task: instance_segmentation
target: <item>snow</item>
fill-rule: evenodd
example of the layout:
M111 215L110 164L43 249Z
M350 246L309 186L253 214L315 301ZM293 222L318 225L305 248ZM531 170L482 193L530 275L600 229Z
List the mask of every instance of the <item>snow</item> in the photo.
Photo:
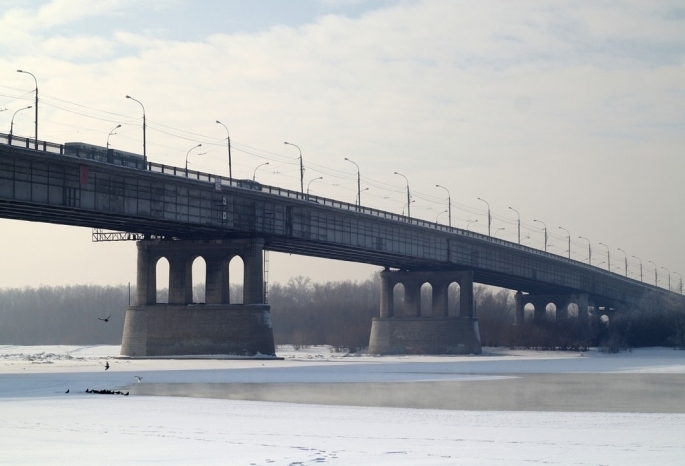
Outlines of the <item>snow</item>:
M190 359L120 359L118 346L56 346L34 347L0 346L0 464L155 464L304 465L324 464L363 465L521 465L530 463L597 465L685 464L685 413L605 412L483 411L362 406L345 406L162 396L134 396L134 390L147 384L207 383L214 384L247 384L388 383L398 390L409 382L487 381L493 384L531 374L617 374L630 378L634 374L659 374L668 378L685 375L685 352L661 348L641 349L621 354L545 352L486 349L483 356L412 356L380 357L332 352L328 347L303 348L279 347L278 354L284 360L194 358ZM132 391L131 397L85 394L85 388ZM104 362L108 360L111 368L105 372ZM139 385L134 376L143 376Z

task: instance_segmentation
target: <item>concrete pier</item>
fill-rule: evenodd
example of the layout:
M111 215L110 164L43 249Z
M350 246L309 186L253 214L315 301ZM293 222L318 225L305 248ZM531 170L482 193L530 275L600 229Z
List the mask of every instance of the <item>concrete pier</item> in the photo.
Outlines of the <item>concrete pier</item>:
M137 304L127 308L124 326L121 354L128 356L156 356L220 354L227 355L275 355L275 350L269 307L264 301L263 262L263 240L248 239L225 241L176 241L148 240L138 241L137 282ZM230 303L228 266L232 258L240 256L244 264L243 303ZM202 257L206 264L205 303L192 303L192 263L198 257ZM156 263L163 257L169 261L169 303L156 303Z
M473 290L473 271L455 271L443 272L423 271L415 272L384 270L381 274L380 318L373 318L369 346L369 353L376 354L481 354L480 336L477 319L474 313ZM453 283L459 284L459 315L450 315L448 303L449 299L449 286ZM403 314L399 316L394 301L394 288L400 284L404 287L404 305ZM421 287L427 283L432 287L431 309L421 309Z

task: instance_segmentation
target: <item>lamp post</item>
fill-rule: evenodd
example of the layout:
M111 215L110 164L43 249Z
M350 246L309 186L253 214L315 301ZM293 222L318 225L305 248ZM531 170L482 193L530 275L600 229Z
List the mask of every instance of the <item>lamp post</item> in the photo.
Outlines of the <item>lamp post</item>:
M229 174L229 179L232 180L232 170L231 151L230 134L228 129L227 126L218 120L216 120L216 123L221 125L226 129L227 133L228 156Z
M662 266L661 268L667 271L668 273L668 290L671 291L671 277L670 270Z
M269 165L269 162L266 162L261 164L256 167L253 173L253 181L255 181L256 177L256 173L257 169L261 167L262 166Z
M36 151L38 148L38 86L36 77L31 73L27 71L21 70L17 70L17 72L22 73L28 74L32 76L36 85L35 90L35 141L34 141Z
M467 231L471 231L469 230L470 226L471 223L475 223L479 221L477 219L475 220L468 221L467 226Z
M491 236L491 213L489 203L485 200L481 198L478 197L477 199L483 201L481 202L485 202L487 206L488 230L488 236Z
M537 220L534 219L533 221L536 222L543 224L544 230L544 250L546 253L547 249L547 243L548 237L546 224L544 222Z
M657 272L658 267L655 263L650 260L647 261L653 265L654 265L655 281L655 286L658 286L658 270Z
M361 192L363 192L369 190L369 187L366 188L360 191ZM359 200L359 205L361 205L361 203Z
M498 233L503 230L506 230L504 229L506 228L502 227L497 230L496 231L494 235L494 238L496 238Z
M441 185L437 184L435 186L446 190L448 194L448 212L449 220L448 224L451 228L451 195L449 190L445 187Z
M673 273L678 275L680 280L679 281L679 291L681 295L683 294L682 279L682 278L681 274L677 272L673 272Z
M360 177L360 169L358 165L358 164L346 157L343 159L353 164L356 166L357 170L357 179L358 191L357 195L358 199L358 205L361 206L361 198Z
M310 187L311 183L317 180L323 179L323 177L321 176L318 177L313 179L308 183L307 193L307 197L309 197Z
M585 237L580 236L577 238L581 239L585 239L588 243L588 259L589 265L592 265L591 254L592 253L590 240L589 239Z
M563 230L567 232L568 238L568 257L570 260L571 256L571 239L569 230L563 227L561 227L559 226L558 228Z
M304 194L303 184L304 172L303 162L302 153L300 147L295 144L290 143L288 142L284 142L284 144L289 145L296 146L294 147L298 148L299 154L300 168L301 188L301 193Z
M611 271L610 256L609 247L605 244L600 242L599 244L605 246L607 249L607 265L608 265L607 269L610 273Z
M618 248L616 249L624 253L624 274L627 278L627 266L628 268L627 256L626 252L620 248Z
M400 173L396 172L393 173L400 176L401 176L406 180L407 196L407 206L406 204L407 210L407 217L411 218L410 210L411 198L410 193L409 184L408 180L406 176Z
M521 234L520 236L521 228L520 213L515 209L511 208L513 207L507 207L511 210L512 210L517 213L518 221L517 219L518 229L518 244L522 243L521 242Z
M21 111L32 108L32 106L28 106L15 111L14 113L11 120L11 126L9 134L9 140L8 142L10 146L13 134L13 123L15 115Z
M402 216L404 216L405 207L406 208L407 208L408 213L409 211L408 206L409 208L410 204L410 203L414 203L416 201L412 200L411 201L411 202L404 205L402 211Z
M121 123L111 130L107 138L107 142L106 146L108 150L109 148L109 137L112 135L117 134L113 132L115 131L115 130L121 127Z
M438 223L438 219L441 214L448 212L448 210L445 210L441 211L441 212L437 214L436 219L436 223Z
M146 120L145 109L142 103L136 99L126 94L126 98L134 101L140 104L143 110L143 139L144 165L145 169L147 169L146 146Z
M186 157L185 166L185 170L187 175L188 165L188 156L190 152L194 149L202 146L202 144L197 144L199 145L194 146L188 150Z
M636 256L633 255L632 257L637 259L639 261L640 273L640 280L643 281L643 270L642 263L641 259Z

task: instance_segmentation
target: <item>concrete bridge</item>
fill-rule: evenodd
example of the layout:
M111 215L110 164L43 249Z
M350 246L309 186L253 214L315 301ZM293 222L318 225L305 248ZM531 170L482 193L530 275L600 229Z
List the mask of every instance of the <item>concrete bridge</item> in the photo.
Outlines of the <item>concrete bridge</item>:
M587 318L589 308L621 309L637 302L649 293L665 294L685 303L681 295L567 258L484 235L374 209L243 180L225 179L215 175L142 161L141 156L80 144L63 145L31 140L0 135L0 217L113 230L123 233L102 233L103 237L138 240L137 304L128 308L121 353L131 355L233 353L237 352L273 354L273 339L263 279L263 251L274 251L372 264L383 267L379 317L372 322L370 351L380 353L459 353L480 351L478 324L473 308L473 282L517 290L517 323L523 323L523 306L535 305L535 319L542 319L545 303L555 303L562 318L570 304L575 305L580 318ZM228 296L228 262L238 255L245 264L243 304L232 304ZM205 306L192 304L192 260L202 255L207 265ZM156 262L164 256L169 262L169 304L156 303ZM459 315L449 315L446 292L452 282L460 285ZM431 310L420 309L420 288L427 283L433 287ZM395 288L402 284L404 291L404 314L398 314L393 298Z

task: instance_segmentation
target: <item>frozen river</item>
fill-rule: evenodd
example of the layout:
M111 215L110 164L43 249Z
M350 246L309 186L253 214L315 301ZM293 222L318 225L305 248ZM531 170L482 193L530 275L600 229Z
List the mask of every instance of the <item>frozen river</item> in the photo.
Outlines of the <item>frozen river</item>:
M183 464L294 465L332 464L349 465L509 465L537 463L605 465L684 464L685 453L685 352L668 349L644 349L613 355L597 353L559 353L486 349L483 356L455 357L418 356L380 357L334 353L323 347L305 349L279 348L283 360L175 359L118 359L118 347L28 347L0 346L0 464ZM85 389L106 389L130 392L130 396L85 394Z

